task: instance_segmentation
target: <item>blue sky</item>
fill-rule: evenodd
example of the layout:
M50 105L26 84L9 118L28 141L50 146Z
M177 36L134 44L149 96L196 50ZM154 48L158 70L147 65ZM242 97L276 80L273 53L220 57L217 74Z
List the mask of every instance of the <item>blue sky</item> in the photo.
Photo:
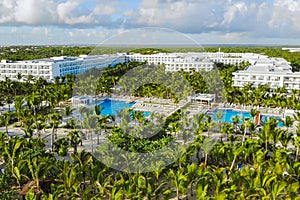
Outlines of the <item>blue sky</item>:
M260 44L283 45L300 45L300 8L300 0L269 0L265 1L259 0L248 1L240 0L126 0L28 0L0 0L0 45L27 45L100 44L180 44L186 43L191 44Z

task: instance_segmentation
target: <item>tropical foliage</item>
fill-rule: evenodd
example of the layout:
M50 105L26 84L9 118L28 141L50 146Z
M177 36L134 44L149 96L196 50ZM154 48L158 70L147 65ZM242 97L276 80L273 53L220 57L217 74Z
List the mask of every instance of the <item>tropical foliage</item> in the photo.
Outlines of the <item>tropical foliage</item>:
M185 117L185 109L179 110L167 118L154 114L147 119L142 112L126 110L119 112L118 116L103 116L101 105L91 109L81 108L79 113L85 117L80 123L75 123L71 116L73 109L65 105L75 90L80 93L85 93L87 87L93 88L94 95L110 95L119 85L131 95L171 98L177 97L167 82L156 84L143 85L138 87L122 82L126 73L134 70L143 63L132 62L122 64L102 70L95 70L85 75L79 75L76 80L74 75L58 78L51 84L42 79L33 80L29 75L23 82L8 80L0 81L0 107L6 105L8 109L0 115L1 126L7 127L5 132L0 134L0 156L2 161L0 179L0 199L19 199L22 195L27 199L184 199L299 199L300 177L299 151L300 143L300 125L294 134L290 127L300 122L300 114L285 119L283 128L278 128L276 119L271 118L259 127L254 124L254 120L234 118L233 124L221 122L222 114L218 114L218 121L213 121L211 116L201 113L189 118ZM245 68L247 64L228 66L220 64L216 66L223 86L219 84L218 79L213 79L217 73L196 72L192 73L182 72L168 76L171 80L181 76L191 85L183 89L182 97L193 91L198 93L210 92L212 88L219 88L216 93L230 103L269 107L277 107L299 109L299 92L295 91L287 97L285 88L279 88L272 92L268 86L261 86L254 88L250 84L242 89L232 87L231 72ZM141 169L147 157L137 159L117 156L112 159L100 160L96 153L103 153L110 159L110 151L103 152L95 147L102 142L92 143L92 153L79 149L83 140L93 140L95 134L104 138L120 150L151 155L159 149L163 149L173 142L177 146L188 144L186 149L180 154L171 152L161 155L165 159L173 159L173 162L163 167L139 173L122 171L110 166L122 166L127 169L132 167ZM22 128L24 135L11 137L9 128L13 125ZM48 128L51 140L50 149L45 149L47 142L42 138ZM68 134L64 136L57 134L57 130L61 127L63 120ZM253 116L262 108L250 111ZM150 132L155 132L155 135L143 137ZM158 74L156 79L166 80ZM60 111L56 109L59 105L64 108ZM23 74L18 74L20 81ZM221 133L219 139L214 138ZM157 70L164 70L163 66Z

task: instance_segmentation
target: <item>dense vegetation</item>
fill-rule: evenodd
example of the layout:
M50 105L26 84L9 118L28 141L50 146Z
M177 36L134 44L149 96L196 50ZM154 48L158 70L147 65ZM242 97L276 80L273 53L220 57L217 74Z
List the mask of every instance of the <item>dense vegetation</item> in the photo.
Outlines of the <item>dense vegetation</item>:
M56 111L55 108L70 98L74 92L105 95L118 92L130 95L171 98L177 101L176 96L184 97L191 92L210 92L212 88L217 88L214 92L231 103L299 109L299 91L293 91L292 95L286 96L286 88L279 88L272 92L268 86L260 86L256 89L250 84L241 89L232 86L232 72L244 68L247 64L227 66L218 65L216 70L210 73L204 72L187 73L182 71L171 75L164 72L164 66L159 66L156 70L164 73L156 73L156 77L143 75L149 73L142 67L145 63L132 62L122 64L102 70L96 70L76 78L71 75L56 79L54 83L49 84L43 79L34 80L30 75L24 83L7 79L0 82L1 105L15 103L15 109L0 114L0 123L8 128L0 137L0 156L6 167L0 175L0 199L11 199L20 198L19 192L29 199L166 199L172 198L225 199L299 199L300 173L299 153L300 141L300 125L293 135L290 128L294 121L300 123L300 114L285 119L283 129L277 127L278 121L271 118L259 127L255 127L253 118L240 119L236 117L233 124L219 122L223 115L218 113L218 122L214 122L209 115L198 114L188 119L184 110L180 110L166 119L158 115L151 116L154 120L146 119L142 112L130 112L126 110L115 116L100 116L102 109L100 105L90 109L84 107L80 109L80 113L85 116L83 122L78 122L73 118L67 120L64 127L68 129L68 136L56 138L55 134L64 117L70 116L73 111L72 107L62 105L62 111ZM109 141L124 150L132 152L150 153L167 145L172 141L182 138L177 144L190 142L186 151L171 164L150 172L138 173L122 172L105 165L92 154L85 151L76 151L83 139L93 134L105 134ZM140 167L144 160L128 160L116 157L110 161L116 165ZM22 127L24 133L23 137L9 137L9 128L11 124ZM51 135L51 151L45 149L45 141L41 138L46 129ZM148 77L153 81L157 80L159 84L138 85L134 86L126 81L141 82ZM148 138L137 138L145 129L157 132L155 136ZM175 84L186 84L182 81L186 79L190 86L174 92ZM129 72L138 75L135 80L125 76ZM212 137L216 132L221 134L220 140L216 141ZM122 86L121 91L115 91L111 88L118 85ZM171 80L175 78L174 85L166 81L166 77ZM251 109L251 115L255 116L258 110ZM163 155L167 158L174 157L174 153ZM108 121L121 121L110 126ZM154 130L160 122L162 129ZM36 186L29 189L29 184ZM23 78L20 73L17 78ZM134 128L128 125L134 123ZM85 90L92 87L92 91ZM218 84L221 79L222 85Z
M129 54L134 53L139 53L143 55L148 55L160 53L170 53L170 51L162 49L154 48L139 48L137 49L131 50L129 53Z
M39 59L65 55L66 56L76 56L84 54L89 54L93 48L91 47L50 47L38 46L34 47L28 46L19 46L13 47L1 47L0 50L0 60L11 60L15 61L20 60L26 60Z

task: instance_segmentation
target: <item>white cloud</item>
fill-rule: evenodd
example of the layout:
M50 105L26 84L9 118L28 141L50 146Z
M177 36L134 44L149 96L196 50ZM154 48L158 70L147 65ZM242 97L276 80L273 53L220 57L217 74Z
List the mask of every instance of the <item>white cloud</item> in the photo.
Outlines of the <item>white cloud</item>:
M70 31L69 34L70 37L72 38L74 35L74 33Z
M46 26L48 25L65 26L71 26L69 27L80 25L88 27L99 25L101 26L104 21L107 25L107 18L103 20L104 16L108 16L116 12L118 10L113 6L117 6L113 3L107 3L109 4L100 3L95 7L89 7L85 6L86 1L80 0L67 0L62 2L57 0L2 0L0 3L0 25L12 25L10 26L19 25Z
M131 16L130 20L131 24L138 26L158 26L162 27L171 28L181 31L199 32L202 29L210 29L208 28L216 26L216 13L219 14L219 10L220 2L225 2L225 0L215 1L203 1L173 0L175 1L167 0L163 1L157 0L152 1L144 0L141 5L139 9Z
M248 9L246 4L244 3L246 2L239 2L235 4L231 6L230 6L224 15L224 19L221 24L224 25L229 24L235 19L236 15L236 13L246 13Z
M46 22L48 22L48 23L53 21L55 17L55 14L53 10L54 6L51 1L43 0L37 0L39 1L33 0L17 0L14 9L14 18L16 22L33 25L36 24L42 24Z
M95 15L108 15L115 14L117 11L116 7L114 6L116 5L100 4L98 5L94 8L93 13Z
M280 35L283 36L287 34L288 34L293 37L299 37L300 25L300 20L299 22L300 16L300 1L288 0L275 0L274 6L274 10L272 14L272 18L268 23L270 27Z
M32 34L41 34L41 30L42 32L41 28L37 27L34 27L31 31Z
M66 2L58 4L57 9L57 13L59 18L62 22L66 20L67 17L68 19L70 14L79 4L79 2L77 1L66 1Z
M49 29L48 28L44 28L44 33L46 37L49 36Z
M243 33L226 33L222 35L221 34L220 38L225 41L228 42L232 42L237 41L244 37Z
M122 35L125 31L143 27L157 27L171 29L189 34L200 35L206 35L215 34L218 40L241 41L251 38L274 38L278 37L283 38L300 38L300 0L278 0L270 1L256 0L250 1L238 0L141 0L137 5L130 7L120 0L0 0L0 26L18 27L26 26L35 28L29 31L27 35L40 35L40 39L44 37L54 38L59 35L58 31L54 33L53 28L61 28L60 36L73 36L73 42L80 38L88 38L91 40L94 38L105 38L113 33ZM21 34L22 31L16 31L15 34ZM92 31L91 28L97 29L97 31ZM98 31L98 27L101 27L101 31Z

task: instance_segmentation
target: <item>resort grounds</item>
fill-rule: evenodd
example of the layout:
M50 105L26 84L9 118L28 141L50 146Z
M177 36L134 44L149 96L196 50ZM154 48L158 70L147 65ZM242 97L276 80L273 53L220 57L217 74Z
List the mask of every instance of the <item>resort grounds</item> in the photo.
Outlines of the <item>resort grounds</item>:
M191 121L195 115L202 114L206 114L215 110L233 110L239 112L249 112L253 109L255 109L264 115L275 117L284 118L284 109L278 108L270 108L258 106L249 106L225 103L213 103L209 105L202 102L190 102L186 99L180 101L176 103L171 99L144 97L112 95L108 96L98 96L94 99L97 104L101 103L106 99L117 101L123 101L127 103L135 103L130 109L137 111L152 113L156 113L165 117L169 116L180 109L182 109ZM78 146L78 150L85 150L88 152L94 151L107 141L106 135L110 132L103 130L100 135L95 134L91 135L87 134L88 130L81 127L79 130L84 133L85 137L84 137L80 146ZM64 117L55 134L55 140L62 138L67 137L71 129L63 128L67 118ZM55 109L62 111L67 105L77 108L68 119L75 118L77 123L81 121L77 106L72 105L71 100L59 104L61 105ZM13 124L8 127L8 134L10 137L23 136L24 132L23 128L17 127ZM51 129L45 129L41 132L40 137L46 140L46 146L45 148L51 151ZM223 136L219 131L213 131L209 135L204 131L203 136L213 137L219 140ZM294 134L296 133L297 122L294 122L293 126L289 128L289 131ZM9 106L3 105L2 112L7 110ZM3 127L0 127L0 132L5 132L7 128ZM130 122L131 126L135 126L135 122ZM69 148L69 153L73 152L73 148ZM15 110L12 103L11 110ZM34 137L39 137L35 132ZM150 114L146 118L150 119ZM89 105L88 107L93 107L93 105ZM290 148L294 148L291 145Z

